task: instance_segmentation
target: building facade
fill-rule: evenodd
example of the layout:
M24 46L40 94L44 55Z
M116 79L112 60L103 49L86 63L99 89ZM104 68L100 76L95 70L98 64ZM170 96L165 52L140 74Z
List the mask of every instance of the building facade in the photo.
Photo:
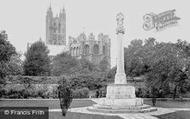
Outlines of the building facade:
M90 61L94 64L98 65L103 59L107 60L107 61L109 64L108 68L110 68L111 67L110 62L110 49L111 41L108 35L105 35L101 33L97 36L97 39L95 39L95 37L92 32L91 34L90 32L89 36L86 36L86 34L82 33L77 37L76 38L72 37L69 37L69 41L68 45L70 55L75 57L79 59L82 58L84 58Z
M66 45L66 13L64 8L60 11L59 15L57 14L54 18L53 13L51 7L51 5L47 11L46 18L46 44L51 45Z

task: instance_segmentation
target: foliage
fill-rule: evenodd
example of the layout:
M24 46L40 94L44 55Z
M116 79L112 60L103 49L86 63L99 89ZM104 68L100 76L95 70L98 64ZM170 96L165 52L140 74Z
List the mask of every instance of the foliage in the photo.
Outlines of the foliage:
M7 98L58 98L57 93L57 84L28 84L30 85L26 84L11 84L13 83L5 85L5 87L1 90L2 94L3 92L2 97Z
M8 75L8 64L12 56L12 55L16 54L15 48L8 40L8 39L7 35L5 31L1 31L3 32L0 32L0 90L2 86L2 84L6 84L4 83L6 82L4 78Z
M59 54L53 58L52 65L52 74L55 76L65 75L69 75L74 74L77 70L78 65L78 61L73 57L66 52L62 52L64 53Z
M57 93L57 86L58 82L60 79L60 77L56 77L38 76L7 76L6 79L9 83L7 83L4 87L2 91L3 91L7 92L2 95L6 98L9 98L10 95L14 96L15 94L15 98L58 98ZM15 93L14 94L10 94L11 90ZM19 97L17 96L22 95Z
M21 59L21 54L17 53L17 54L11 56L10 60L8 64L8 74L11 75L22 75L23 73L23 64L22 66L23 63Z
M139 39L132 40L130 46L129 44L128 48L125 48L124 60L125 64L125 71L127 75L132 76L139 76L144 74L149 71L150 66L151 62L151 60L150 59L154 58L153 57L155 46L157 43L155 39L153 38L150 38L146 39L144 44L143 45L143 41Z
M96 66L92 63L86 59L82 58L83 59L77 59L73 57L66 52L62 52L64 53L59 54L56 56L54 58L52 62L52 74L56 76L64 75L71 76L76 76L80 74L88 74L92 72L99 71L98 67Z
M83 59L76 59L65 52L62 53L58 55L53 59L52 68L53 75L59 76L62 75L68 76L70 81L71 86L73 90L78 89L84 88L85 87L91 90L98 89L96 88L100 88L104 85L105 85L107 79L106 78L106 72L102 72L99 68L99 67L95 65L86 59L82 58Z
M116 66L112 68L108 71L108 72L106 76L108 80L108 83L111 83L112 82L113 84L115 76L117 68Z
M73 93L73 98L88 98L89 96L89 89L84 87L84 88L74 90Z
M183 93L187 92L187 86L184 85L188 84L188 80L189 80L184 69L183 59L185 58L182 53L178 47L176 47L176 44L170 43L161 43L156 46L157 47L160 49L156 49L155 52L154 58L152 58L150 71L151 72L147 73L147 84L150 86L154 86L158 89L160 89L164 90L164 94L171 94L171 92L174 96L175 98L176 93L180 94ZM178 93L177 90L176 88L178 88Z
M77 71L75 72L75 76L77 76L89 74L97 72L100 72L99 68L97 68L99 67L95 65L88 60L84 58L78 60L79 62L78 61L79 64L77 68Z
M107 81L105 77L102 76L105 75L99 72L100 73L95 72L97 73L85 74L78 75L74 77L71 77L70 79L70 83L73 90L77 90L75 89L80 88L78 89L83 88L85 87L91 90L99 89L100 88L104 86L104 84L105 86Z
M33 76L37 76L50 75L50 60L48 55L49 51L47 47L44 42L40 41L38 41L34 43L27 49L27 51L25 55L26 59L25 58L23 69L24 67L24 74L26 75Z
M128 76L134 77L144 75L146 78L146 85L150 92L151 87L155 87L156 89L164 91L161 93L166 96L171 94L175 95L179 95L188 92L190 88L189 89L190 83L190 62L189 58L190 54L190 45L189 43L185 41L179 40L175 43L157 42L155 38L149 38L144 41L140 39L136 39L131 41L130 45L126 48L124 50L125 73ZM116 72L116 67L113 67L108 73L107 77L113 80Z
M100 60L99 66L99 70L100 68L101 72L107 72L109 69L108 65L109 67L109 63L106 57L105 56L102 60L101 62Z
M64 76L60 82L60 85L58 87L58 95L60 102L60 106L62 110L62 115L65 116L70 105L72 101L73 97L73 93L69 84L68 80L67 80Z

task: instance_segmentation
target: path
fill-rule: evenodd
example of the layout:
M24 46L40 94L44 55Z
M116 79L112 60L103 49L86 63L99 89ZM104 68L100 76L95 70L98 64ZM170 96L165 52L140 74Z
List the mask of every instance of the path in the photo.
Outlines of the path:
M113 116L118 116L124 119L159 119L156 117L155 116L160 115L161 115L174 112L177 111L183 110L184 111L190 111L190 108L161 108L159 107L157 108L158 110L154 112L142 113L131 113L125 114L119 113L121 114L117 113L119 114L106 113L96 112L92 112L87 110L88 107L82 107L78 108L72 108L68 110L71 112L83 113L92 114L102 115ZM96 99L90 99L93 101L97 103L100 100ZM53 110L49 110L52 111L62 111L59 109L51 109ZM156 115L154 116L152 115Z

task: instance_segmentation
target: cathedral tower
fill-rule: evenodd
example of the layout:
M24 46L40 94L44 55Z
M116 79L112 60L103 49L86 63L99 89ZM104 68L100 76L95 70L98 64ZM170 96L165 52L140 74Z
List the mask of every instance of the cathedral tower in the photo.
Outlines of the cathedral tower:
M54 17L53 14L51 7L51 5L47 11L46 18L46 44L51 45L66 45L66 13L64 8L60 11L59 15L58 15Z

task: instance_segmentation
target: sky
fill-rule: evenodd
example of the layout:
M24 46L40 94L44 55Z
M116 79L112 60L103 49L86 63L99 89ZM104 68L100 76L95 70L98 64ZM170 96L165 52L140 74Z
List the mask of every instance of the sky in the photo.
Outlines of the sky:
M125 15L125 19L124 24L125 24L126 32L124 36L124 45L127 46L131 40L136 39L145 39L149 37L155 37L157 41L172 42L176 42L178 38L190 42L190 35L189 31L190 23L190 13L189 15L190 8L187 0L0 0L0 30L6 30L10 42L16 47L17 51L25 52L27 47L27 43L30 42L31 43L37 41L41 37L45 42L45 19L47 10L51 4L54 15L58 14L64 6L66 10L66 28L67 40L69 36L77 37L80 33L84 32L88 34L92 32L97 36L101 32L110 36L111 40L111 61L113 67L116 59L115 55L116 45L116 14L121 12ZM175 15L181 18L176 26L170 27L158 32L154 29L149 31L145 31L142 27L143 23L143 16L148 13L152 12L156 14L172 9L176 9Z

